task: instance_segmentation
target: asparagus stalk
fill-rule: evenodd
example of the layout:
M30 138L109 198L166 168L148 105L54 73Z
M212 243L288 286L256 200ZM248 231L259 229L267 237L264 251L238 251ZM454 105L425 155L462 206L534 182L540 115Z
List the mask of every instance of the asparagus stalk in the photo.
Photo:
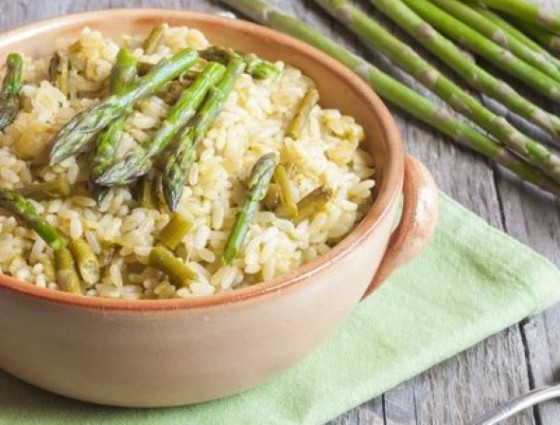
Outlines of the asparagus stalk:
M154 27L144 42L142 47L145 55L153 55L161 43L165 34L165 26L160 24Z
M512 36L502 28L476 10L458 0L432 0L432 2L440 7L477 31L514 54L518 57L542 72L559 82L560 82L560 70L543 55L528 46L516 38Z
M70 250L77 264L78 271L84 282L91 286L92 285L99 281L100 275L100 269L98 259L88 244L88 243L80 239L75 239L70 244Z
M433 25L438 30L480 55L517 79L555 101L560 101L560 83L516 57L506 50L480 34L427 0L402 0L406 4L426 21ZM390 3L386 0L369 0L375 3Z
M230 264L237 256L242 247L251 224L261 202L265 198L275 168L277 157L276 153L269 153L262 156L254 165L246 188L246 196L238 212L233 226L225 246L223 254L223 259L226 264Z
M550 32L560 32L560 15L546 10L544 8L525 0L477 0L478 2L487 6L493 9L498 10L508 15L516 17L523 21L543 28Z
M58 283L63 291L81 295L82 291L80 280L76 266L76 264L71 252L67 247L64 246L54 251L57 277Z
M149 175L145 175L140 178L138 186L138 198L140 205L144 208L151 209L155 209L157 206L157 187L155 183L156 179L149 178Z
M44 220L38 213L33 205L23 197L16 192L8 189L0 189L0 208L3 208L13 213L23 222L32 229L50 246L56 250L65 246L65 242L56 229Z
M188 233L192 225L184 216L178 213L174 213L170 220L167 224L160 232L157 238L160 242L170 249L175 250L182 240L184 236Z
M192 118L208 92L212 93L212 88L225 72L225 66L211 61L193 83L181 96L154 136L141 146L141 148L127 153L123 161L115 163L109 167L105 171L96 181L103 185L122 185L147 173L156 157L161 154L178 133Z
M370 0L377 8L389 17L403 29L452 68L472 87L499 101L511 110L528 119L554 135L560 135L560 118L548 113L529 101L518 93L510 86L490 74L467 58L453 43L436 31L425 21L400 0Z
M34 199L39 201L48 199L61 198L69 196L71 191L71 188L65 176L59 175L55 180L42 183L33 184L17 189L18 194L24 197Z
M68 98L69 92L69 66L70 68L69 58L67 53L62 51L56 51L53 55L49 64L49 77L52 84L56 87Z
M244 70L246 65L242 58L234 57L227 67L224 76L217 85L212 88L192 123L179 134L175 148L166 161L164 172L162 178L162 190L167 204L170 210L174 211L182 195L189 170L195 159L197 146L202 141L215 118L232 90L237 80Z
M270 183L268 191L263 201L263 205L270 211L275 211L279 204L282 190L279 184L273 182ZM296 207L297 209L297 204Z
M306 93L299 104L296 113L287 128L287 136L295 140L300 138L309 119L309 116L313 108L319 100L319 92L315 89L309 89Z
M136 81L122 94L110 96L92 108L81 112L72 118L59 132L54 139L51 154L51 164L56 164L81 150L101 131L111 122L121 116L138 101L156 92L167 82L175 78L197 61L198 55L194 49L185 49L168 60L163 60L144 77Z
M20 108L20 93L23 83L22 71L23 69L23 60L20 54L12 53L8 55L6 64L7 68L6 74L3 81L0 102L0 131L13 122Z
M321 210L327 203L332 195L332 191L328 189L323 186L320 186L312 191L299 201L297 205L298 209L298 215L292 220L297 224L310 217L317 212Z
M272 63L262 59L252 53L247 53L236 51L230 48L226 48L217 46L211 46L199 52L200 56L205 59L211 61L215 61L227 65L234 58L239 57L243 59L246 65L245 72L254 78L259 79L274 79L280 74L280 70Z
M486 136L470 125L450 115L438 105L415 92L366 61L342 47L329 38L323 35L311 26L306 24L274 7L268 0L222 0L222 2L261 23L305 41L323 51L357 73L378 93L384 98L423 122L447 135L458 144L471 149L505 167L522 179L532 183L553 194L560 195L560 186L542 175L532 167L503 148L492 139Z
M560 54L560 36L558 35L552 34L542 29L512 17L512 22L513 22L526 33L536 40L543 46L556 54Z
M503 118L498 116L484 106L474 98L445 76L408 46L392 35L380 25L346 0L316 0L316 2L335 17L344 21L348 28L369 45L380 50L460 113L462 113L486 130L511 150L524 158L560 183L560 158L550 152L546 147L524 135L511 125ZM394 0L388 0L387 3L395 4Z
M95 198L99 202L105 197L108 192L108 188L97 185L95 181L110 165L116 161L117 144L123 135L124 128L125 114L111 123L108 127L100 133L97 142L96 150L92 160L92 167L90 173L90 188ZM116 95L120 95L124 93L129 85L133 83L136 77L136 67L137 61L128 48L122 47L117 56L116 62L112 70L110 78L111 83L110 88L112 94Z
M279 196L279 204L275 211L277 215L282 218L294 218L298 213L298 208L295 200L293 188L289 178L288 173L285 167L279 164L275 167L273 178L274 182L280 187ZM269 196L268 192L265 198ZM270 187L269 192L270 194Z
M161 246L157 246L151 249L149 257L149 262L150 266L155 268L168 275L172 284L181 287L186 287L189 283L198 279L198 273L178 258L170 251L166 248Z

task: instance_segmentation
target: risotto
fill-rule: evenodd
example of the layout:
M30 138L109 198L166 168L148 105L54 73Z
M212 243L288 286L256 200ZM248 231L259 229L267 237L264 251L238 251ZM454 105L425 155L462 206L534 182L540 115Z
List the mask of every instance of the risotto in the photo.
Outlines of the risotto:
M138 64L149 67L188 48L198 50L209 48L209 42L200 31L184 27L170 27L162 25L156 43L147 48L144 36L107 37L99 32L85 28L77 40L59 40L55 47L58 54L70 59L64 87L52 77L52 57L24 58L20 108L15 118L0 134L0 188L24 194L22 189L34 184L63 180L69 184L70 192L64 196L26 196L40 217L57 230L64 241L73 248L76 241L89 253L96 268L93 278L80 277L80 292L86 296L134 299L185 298L224 292L259 283L287 273L327 252L356 226L372 205L373 159L359 147L365 136L362 128L353 118L312 102L298 124L297 138L290 130L306 96L313 91L314 82L298 70L280 62L273 64L280 73L273 78L257 78L245 68L220 106L219 111L195 146L195 160L186 170L173 212L166 206L160 189L149 204L140 200L142 187L137 184L108 185L101 197L92 195L91 167L93 146L53 163L49 161L56 136L78 112L90 110L109 96L109 83L120 49L126 46ZM0 265L2 273L43 288L65 291L52 246L17 215L0 210ZM168 90L158 89L122 113L122 131L114 148L117 165L124 168L131 153L142 151L166 122L177 100ZM243 209L251 199L251 181L261 176L254 165L267 154L273 154L276 167L266 183L259 186L267 191L251 205L254 215L245 224L233 257L224 261L224 251ZM161 243L161 236L172 219L182 222L181 231L166 236L175 240L166 247L172 258L188 268L190 274L180 280L151 261L151 254ZM155 185L173 153L173 142L153 162L145 177L151 176ZM284 184L288 184L298 212L293 215L279 213L278 203L287 202ZM304 205L310 194L316 193L319 187L325 195L323 202ZM204 60L192 67L200 75Z

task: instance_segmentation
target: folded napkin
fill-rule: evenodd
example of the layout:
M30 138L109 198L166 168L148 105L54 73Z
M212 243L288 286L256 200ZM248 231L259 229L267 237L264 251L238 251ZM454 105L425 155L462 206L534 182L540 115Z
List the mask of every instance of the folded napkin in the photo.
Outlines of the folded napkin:
M225 399L193 406L159 409L126 409L102 407L65 399L34 388L0 371L0 424L81 424L127 425L132 424L268 424L322 424L491 335L528 316L540 312L560 298L560 273L551 263L528 248L490 226L442 194L440 219L434 242L417 260L400 270L376 293L358 306L343 326L320 348L293 368L258 388Z

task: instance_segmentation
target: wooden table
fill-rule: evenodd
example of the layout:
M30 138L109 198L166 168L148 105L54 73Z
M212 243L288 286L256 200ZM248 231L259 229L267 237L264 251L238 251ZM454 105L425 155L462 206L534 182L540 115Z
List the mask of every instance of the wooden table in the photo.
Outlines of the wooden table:
M433 424L439 425L467 423L494 406L533 387L551 383L556 378L560 364L560 305L543 314L516 325L388 392L339 417L331 424L392 425ZM560 263L560 204L549 197L531 189L473 153L456 147L443 137L424 125L392 108L395 113L408 150L428 165L441 189L493 225L532 247L556 263ZM6 29L38 19L80 11L124 7L147 7L170 8L216 12L224 9L214 0L0 0L0 30ZM312 0L276 0L276 4L316 26L340 42L354 49L360 54L387 69L392 67L376 54L361 47L351 35L314 6ZM560 403L553 402L525 412L504 424L560 424ZM556 0L538 0L543 4L560 12L560 2ZM366 3L361 1L366 9L377 16ZM413 45L412 40L395 30L402 37ZM504 113L495 103L487 102L493 107ZM399 74L409 83L408 77ZM530 98L531 93L523 90Z

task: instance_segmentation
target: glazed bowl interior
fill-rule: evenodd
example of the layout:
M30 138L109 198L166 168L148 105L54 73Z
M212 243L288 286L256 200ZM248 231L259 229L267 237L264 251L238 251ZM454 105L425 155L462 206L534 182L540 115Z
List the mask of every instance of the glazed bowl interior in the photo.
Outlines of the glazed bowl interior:
M0 60L3 64L6 54L16 51L35 57L48 55L52 52L56 38L76 38L85 25L109 36L118 36L124 34L147 34L154 25L165 22L173 26L184 25L201 30L212 43L252 52L272 61L281 60L301 70L315 81L321 96L320 102L323 107L339 109L342 113L353 116L364 128L366 136L365 148L373 155L376 169L376 186L373 194L375 201L370 211L358 226L341 242L325 255L299 268L293 273L275 278L265 283L226 293L179 300L155 300L131 301L84 297L38 288L6 276L0 276L0 284L10 289L59 302L103 308L134 309L140 303L143 309L185 308L224 302L232 302L279 289L287 285L296 283L323 266L359 247L359 242L376 224L387 211L401 191L404 169L404 154L396 124L381 100L358 76L316 49L299 41L263 27L245 21L177 10L143 9L122 9L77 14L38 22L3 33L0 37Z

